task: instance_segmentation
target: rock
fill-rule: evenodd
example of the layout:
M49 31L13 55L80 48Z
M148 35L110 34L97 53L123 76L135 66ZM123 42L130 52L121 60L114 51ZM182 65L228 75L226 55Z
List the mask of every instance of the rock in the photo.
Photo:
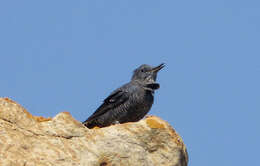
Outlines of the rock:
M138 122L121 124L111 126L104 128L99 128L89 129L85 127L78 121L73 118L69 113L65 112L60 113L53 118L46 118L33 116L21 106L8 98L0 98L0 166L52 166L56 165L63 166L117 166L121 165L128 166L140 166L187 166L188 158L185 146L181 138L169 124L157 117L151 116Z

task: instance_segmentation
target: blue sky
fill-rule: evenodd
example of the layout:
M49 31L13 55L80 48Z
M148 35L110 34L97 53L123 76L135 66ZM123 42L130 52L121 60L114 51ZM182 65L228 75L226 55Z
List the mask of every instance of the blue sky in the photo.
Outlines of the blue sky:
M111 91L130 80L133 70L141 64L157 65L163 62L167 65L158 75L158 82L162 85L155 95L155 102L149 114L158 116L170 123L182 137L187 147L191 166L248 165L257 165L259 161L260 93L260 2L255 0L242 1L238 0L228 0L208 1L204 0L190 1L156 1L152 0L136 1L116 1L112 0L82 1L31 1L0 1L0 57L0 73L1 77L0 86L1 96L9 97L22 105L34 115L52 117L65 110L70 112L75 119L83 121L97 108Z

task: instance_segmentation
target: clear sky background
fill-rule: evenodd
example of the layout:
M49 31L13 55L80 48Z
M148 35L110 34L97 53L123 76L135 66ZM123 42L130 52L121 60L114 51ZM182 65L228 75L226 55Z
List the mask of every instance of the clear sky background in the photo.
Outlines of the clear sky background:
M75 119L83 122L98 107L111 91L129 81L133 70L141 64L157 65L163 62L167 65L158 75L158 81L162 87L155 93L155 102L149 114L156 115L169 122L182 137L188 149L190 166L217 166L221 165L234 166L259 165L260 112L260 0L224 0L210 1L206 0L188 1L165 0L161 1L147 0L140 1L90 0L65 1L61 0L51 0L0 1L0 96L9 97L22 105L34 115L52 117L65 110L70 112Z

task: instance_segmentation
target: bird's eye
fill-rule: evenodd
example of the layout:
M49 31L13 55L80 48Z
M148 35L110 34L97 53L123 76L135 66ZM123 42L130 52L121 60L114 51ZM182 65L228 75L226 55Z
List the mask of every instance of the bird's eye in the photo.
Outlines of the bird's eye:
M141 72L145 72L145 70L143 69L141 69Z

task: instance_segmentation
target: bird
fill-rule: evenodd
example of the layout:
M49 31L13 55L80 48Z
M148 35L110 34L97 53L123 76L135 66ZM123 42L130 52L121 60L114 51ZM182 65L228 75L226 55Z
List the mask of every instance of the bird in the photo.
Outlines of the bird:
M88 128L100 127L98 128L106 127L111 125L120 124L128 122L136 122L140 120L148 113L152 106L154 101L154 91L160 88L160 84L156 82L157 74L166 64L162 63L155 67L145 64L143 64L134 70L132 77L129 83L127 83L113 91L103 102L91 116L82 123Z

